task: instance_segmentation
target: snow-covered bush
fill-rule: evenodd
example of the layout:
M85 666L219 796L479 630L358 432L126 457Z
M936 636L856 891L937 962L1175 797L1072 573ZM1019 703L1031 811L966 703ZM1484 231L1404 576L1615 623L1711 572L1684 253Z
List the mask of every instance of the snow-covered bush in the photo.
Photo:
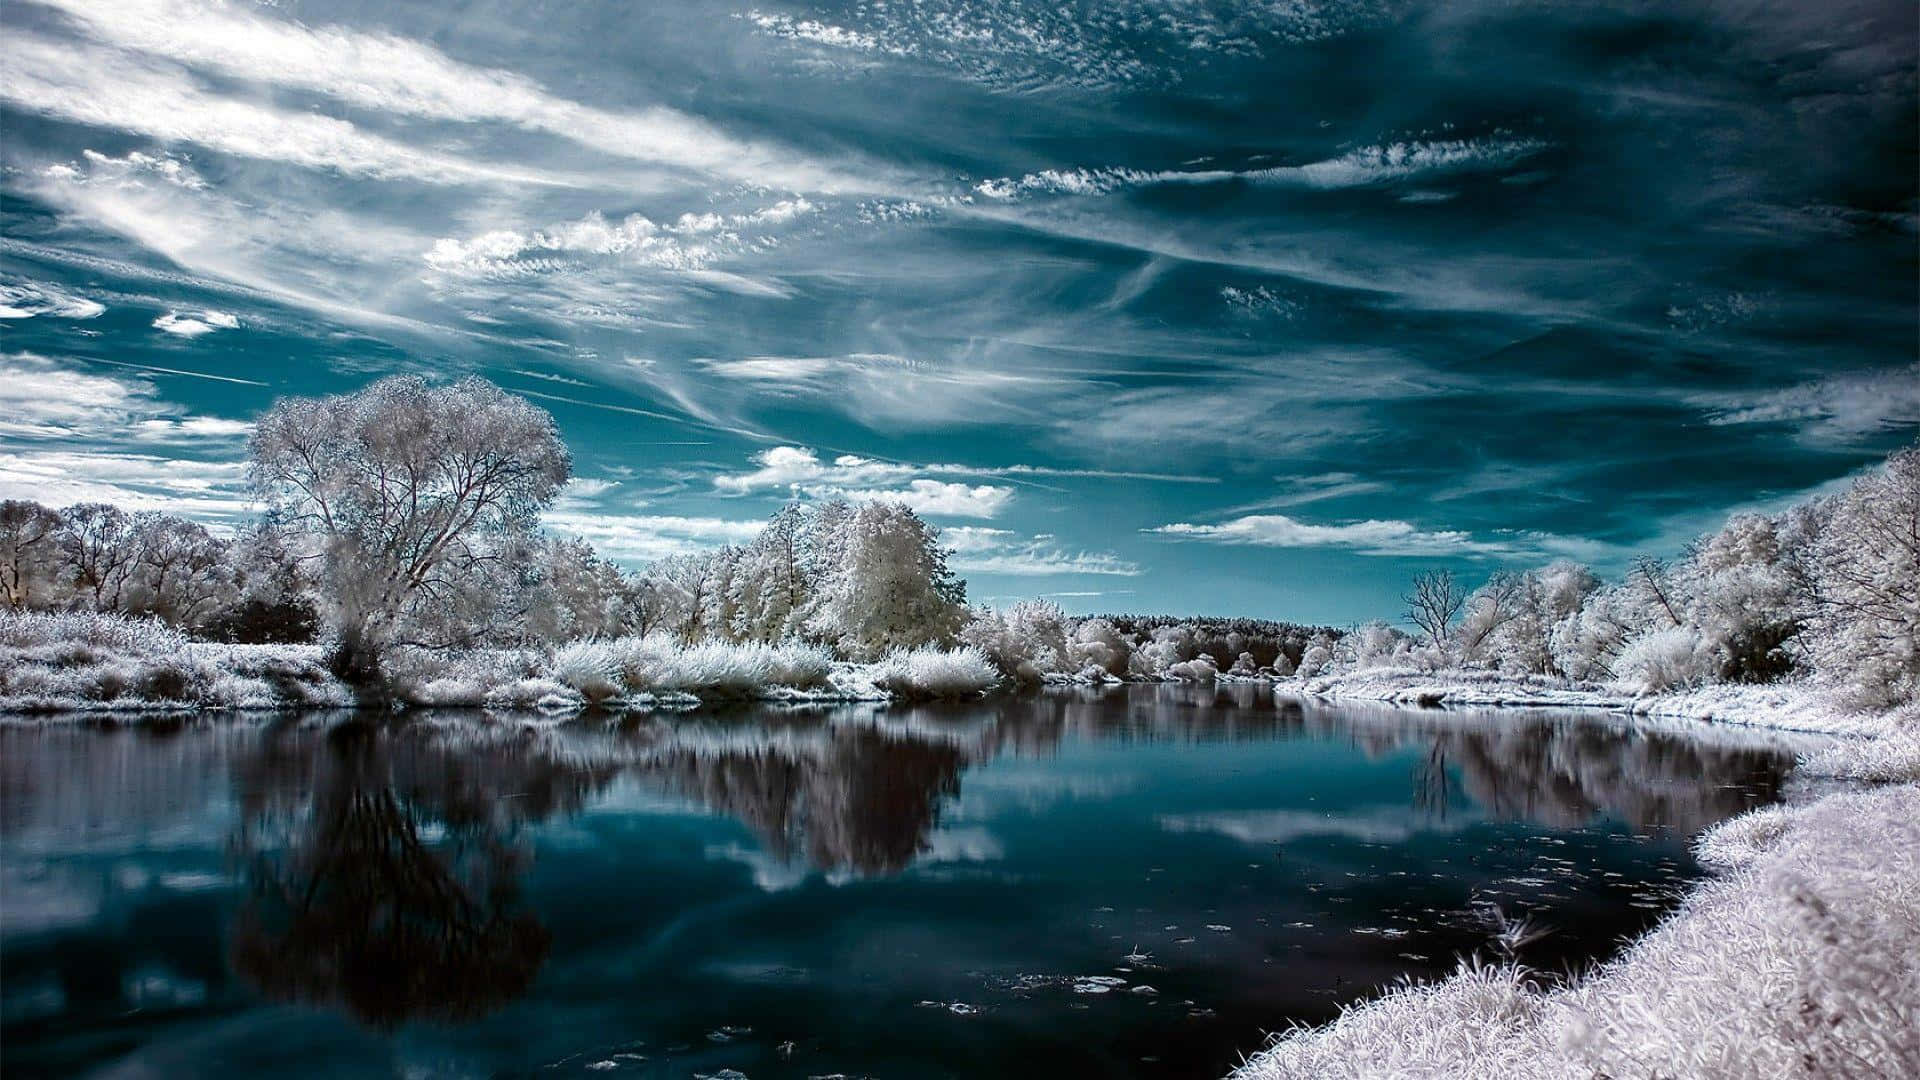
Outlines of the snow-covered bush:
M983 652L1001 672L1018 682L1028 684L1039 683L1048 674L1072 673L1084 665L1073 663L1067 638L1067 617L1058 605L1042 600L1020 601L1004 611L983 608L977 609L959 635L960 642Z
M952 699L978 696L996 687L1001 679L992 661L979 649L968 646L950 650L928 647L894 650L875 664L872 674L874 684L901 699Z
M1151 631L1149 639L1133 650L1129 659L1129 672L1134 675L1151 678L1165 677L1172 666L1190 660L1198 654L1193 631L1185 625L1160 626Z
M627 689L623 679L623 658L615 642L587 639L567 643L556 649L548 677L580 694L588 702L601 702L621 695Z
M1168 666L1164 671L1164 677L1184 682L1211 683L1217 679L1219 672L1211 657L1203 654L1191 660L1176 662Z
M1347 654L1342 658L1344 665L1359 668L1386 666L1406 661L1411 643L1407 636L1379 619L1364 624L1356 631L1342 637L1336 647L1336 655Z
M0 612L0 710L41 712L103 709L131 710L198 708L246 709L309 705L339 705L348 700L344 688L320 667L318 649L300 646L245 646L194 642L158 620L92 612L59 613Z
M1715 678L1720 668L1719 658L1711 643L1702 638L1695 628L1681 626L1664 628L1641 634L1629 643L1613 666L1613 676L1644 695L1700 685Z
M1327 673L1333 659L1332 647L1328 644L1316 641L1307 647L1296 672L1302 678L1311 678Z
M1106 619L1092 618L1083 620L1074 628L1069 647L1069 656L1072 666L1078 670L1094 665L1110 676L1119 677L1126 675L1132 650L1131 643Z

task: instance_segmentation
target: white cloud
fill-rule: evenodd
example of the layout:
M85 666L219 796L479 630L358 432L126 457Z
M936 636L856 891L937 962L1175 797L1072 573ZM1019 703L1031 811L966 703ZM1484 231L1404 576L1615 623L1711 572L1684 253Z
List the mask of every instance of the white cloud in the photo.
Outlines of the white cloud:
M1847 444L1895 429L1920 424L1920 363L1896 370L1838 375L1782 389L1748 394L1724 393L1697 396L1693 403L1713 409L1707 421L1716 426L1780 422L1797 426L1802 438L1814 443Z
M904 503L918 513L931 515L992 518L1014 499L1013 488L1001 485L976 485L926 478L922 473L964 471L945 467L885 462L844 454L824 463L813 449L780 445L754 455L760 467L747 473L718 475L713 482L718 489L742 494L782 488L814 498L843 497L857 502L881 500Z
M151 385L141 380L125 380L87 373L32 354L20 353L0 359L0 434L38 438L97 437L128 425L136 415L160 410Z
M555 181L543 174L472 163L362 131L352 123L311 112L294 112L209 93L183 74L125 54L71 43L56 43L16 30L9 36L6 65L0 66L0 98L24 110L68 121L131 132L166 141L191 142L231 155L382 178L405 178L434 183L463 183L484 180L547 184Z
M1362 554L1396 556L1502 554L1512 551L1512 545L1477 541L1470 533L1458 531L1424 531L1403 520L1367 520L1338 525L1314 525L1287 516L1255 514L1239 517L1220 524L1173 523L1145 530L1156 534L1234 544L1286 548L1346 548Z
M73 164L55 164L47 168L47 174L76 183L111 183L138 182L151 179L189 190L205 190L208 184L185 160L170 154L148 154L136 151L119 158L85 148L81 153L86 166L85 170Z
M245 463L240 461L203 461L146 454L81 450L0 451L0 498L29 499L56 506L82 502L108 502L129 510L160 510L214 520L231 520L253 512L245 481Z
M567 139L605 155L704 171L740 180L798 191L866 187L859 169L843 171L821 166L787 150L730 136L699 119L665 106L614 112L560 98L519 73L465 64L424 43L388 34L359 32L342 26L311 26L225 7L170 0L45 0L78 19L100 39L236 78L319 93L354 106L391 114L462 123L498 122Z
M222 329L235 329L239 327L239 320L231 314L217 311L204 311L194 315L183 315L177 312L169 312L153 321L153 327L167 333L188 338L194 338Z
M760 467L747 473L715 476L714 483L719 490L741 493L796 487L800 485L829 486L869 485L902 481L912 478L918 470L914 466L877 461L853 455L840 455L830 463L823 463L816 451L804 447L778 446L758 453L753 457Z
M751 10L744 16L759 29L775 37L833 47L863 51L876 51L883 48L882 43L874 35L814 20L796 19L788 15ZM890 48L887 50L903 55L912 50Z
M561 508L545 514L542 522L549 527L587 539L604 555L629 563L649 562L665 557L751 541L764 529L764 521L664 515L629 515L594 513Z
M1332 158L1300 165L1243 170L1144 170L1124 168L1048 169L1020 176L985 180L974 185L977 195L1004 202L1032 195L1099 196L1124 187L1238 181L1262 185L1331 189L1358 187L1409 179L1501 170L1541 153L1550 145L1539 139L1501 137L1483 139L1399 142L1360 148Z
M996 516L1012 500L1014 493L1011 487L988 485L971 486L957 482L945 482L922 478L909 481L903 489L848 489L836 487L802 485L799 490L812 498L843 497L855 502L882 501L903 503L921 515L990 518Z
M757 453L752 459L759 467L749 472L717 475L714 479L716 489L741 494L780 489L816 488L869 489L882 485L903 485L918 477L934 475L1003 478L1022 481L1038 478L1126 479L1178 483L1216 483L1218 478L1196 475L1056 467L1021 464L983 467L949 463L920 464L882 461L849 454L840 455L828 462L821 460L817 452L805 447L779 446ZM769 378L796 361L792 358L759 358L774 364L765 373Z
M785 288L755 279L708 269L716 260L757 250L768 242L766 231L789 223L818 209L805 199L790 199L756 210L732 214L685 214L669 225L635 212L613 222L596 210L578 219L530 231L507 228L489 230L465 239L439 237L423 255L426 266L437 274L470 278L519 277L570 271L594 261L682 272L703 283L752 295L787 296Z
M102 303L71 293L55 285L35 282L0 283L0 319L25 319L43 315L67 319L84 320L96 318L107 310Z
M140 442L169 443L225 439L240 439L252 433L254 426L253 422L202 416L183 419L151 419L139 421L132 426L132 437Z

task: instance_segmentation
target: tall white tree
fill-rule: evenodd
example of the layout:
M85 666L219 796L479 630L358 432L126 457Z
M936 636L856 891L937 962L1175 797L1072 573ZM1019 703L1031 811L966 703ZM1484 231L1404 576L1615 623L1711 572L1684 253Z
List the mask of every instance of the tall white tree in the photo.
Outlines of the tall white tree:
M259 421L251 441L252 481L281 527L303 535L320 557L328 621L337 638L333 666L344 675L365 682L379 675L381 651L405 637L410 622L431 621L442 633L428 645L460 644L460 622L438 616L467 600L461 584L483 573L509 543L528 534L570 475L571 461L549 413L476 377L438 386L416 377L391 377L350 395L282 399Z
M858 659L873 659L891 649L932 644L950 644L966 618L964 583L950 574L937 532L901 503L875 502L863 505L845 520L841 537L820 537L822 550L840 550L840 562L821 583L807 627L809 634L834 644L844 653Z

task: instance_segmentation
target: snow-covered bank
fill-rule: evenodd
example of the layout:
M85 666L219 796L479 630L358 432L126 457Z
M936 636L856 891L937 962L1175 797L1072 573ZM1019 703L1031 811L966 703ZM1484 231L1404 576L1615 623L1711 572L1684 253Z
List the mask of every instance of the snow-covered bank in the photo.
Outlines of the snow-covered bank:
M1326 1027L1291 1031L1236 1072L1234 1080L1321 1078L1648 1076L1700 1077L1920 1075L1920 927L1920 783L1920 756L1907 734L1857 743L1855 761L1827 761L1833 772L1903 778L1900 784L1834 794L1800 807L1771 807L1730 820L1706 834L1697 846L1701 859L1725 872L1702 885L1677 912L1613 962L1569 985L1554 985L1510 964L1464 964L1456 976L1434 985L1403 987L1352 1009Z
M1344 699L1422 706L1597 708L1640 715L1838 735L1878 736L1901 729L1915 710L1852 710L1839 703L1837 694L1806 681L1754 684L1717 684L1652 694L1635 694L1628 688L1535 675L1510 675L1497 672L1459 669L1432 671L1410 668L1363 668L1331 676L1278 683L1279 692L1332 700Z
M385 685L359 695L327 669L325 649L317 645L239 645L196 641L156 620L96 614L0 613L0 715L134 714L353 707L357 700L378 706L498 709L564 714L593 707L624 711L685 708L718 701L762 700L788 702L882 701L975 698L999 685L999 675L983 655L973 648L896 650L869 664L846 663L817 646L717 642L681 643L663 636L579 641L553 649L396 650L387 658Z

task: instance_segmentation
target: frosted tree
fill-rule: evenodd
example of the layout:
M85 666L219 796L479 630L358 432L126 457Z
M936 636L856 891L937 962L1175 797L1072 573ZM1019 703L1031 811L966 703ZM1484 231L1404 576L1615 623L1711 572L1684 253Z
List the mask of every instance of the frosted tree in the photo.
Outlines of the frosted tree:
M58 582L60 563L60 515L39 503L23 500L0 501L0 603L13 610L50 606Z
M1468 598L1456 635L1465 662L1517 674L1557 674L1561 672L1553 653L1554 630L1577 611L1600 582L1588 567L1561 559L1547 566L1520 574L1500 571Z
M1692 544L1681 572L1688 597L1687 623L1713 657L1713 677L1730 681L1761 682L1779 678L1791 672L1798 655L1792 646L1813 599L1784 553L1779 522L1764 515L1745 513L1733 515L1721 530Z
M812 635L835 644L843 653L857 659L873 659L894 648L950 643L965 620L964 583L951 575L936 532L903 504L876 502L861 506L844 525L841 561L823 581L806 629Z
M708 628L704 621L710 606L710 593L713 586L711 553L687 553L662 559L651 565L643 576L643 585L654 613L653 620L655 627L673 634L686 642L696 641L708 635Z
M775 642L796 635L812 590L806 546L809 519L799 503L789 503L776 513L752 544L741 554L741 567L733 582L734 636L744 640Z
M438 386L413 376L382 379L355 394L281 400L259 421L251 441L251 479L281 527L303 535L320 555L328 622L336 638L332 665L342 675L364 683L378 677L382 651L406 639L409 625L463 601L460 584L480 574L510 542L529 533L570 475L571 461L549 413L476 377ZM460 627L435 618L454 636L414 644L461 644Z
M227 545L210 534L203 526L174 515L151 512L134 515L130 539L134 552L134 562L126 607L132 611L154 615L169 622L196 628L221 605L230 601L236 593L235 573L229 563Z
M1527 606L1527 582L1523 575L1509 571L1501 571L1492 575L1486 583L1467 597L1456 637L1462 660L1470 664L1498 664L1499 656L1495 635L1509 624L1523 615Z
M60 515L59 545L62 575L74 592L76 604L101 612L122 611L126 588L137 564L137 548L133 541L134 523L129 514L107 503L84 503L65 508Z
M1449 569L1422 573L1415 576L1412 590L1402 597L1405 607L1405 617L1421 631L1428 644L1444 650L1449 639L1451 626L1465 602L1466 596Z
M1820 669L1843 681L1856 701L1869 705L1888 705L1920 698L1920 444L1896 452L1882 469L1859 480L1834 500L1830 517L1813 554L1818 596L1811 621Z
M534 641L560 642L585 637L613 637L643 631L637 587L618 567L599 556L590 543L574 537L547 537L530 544L521 587L525 597L521 636Z

